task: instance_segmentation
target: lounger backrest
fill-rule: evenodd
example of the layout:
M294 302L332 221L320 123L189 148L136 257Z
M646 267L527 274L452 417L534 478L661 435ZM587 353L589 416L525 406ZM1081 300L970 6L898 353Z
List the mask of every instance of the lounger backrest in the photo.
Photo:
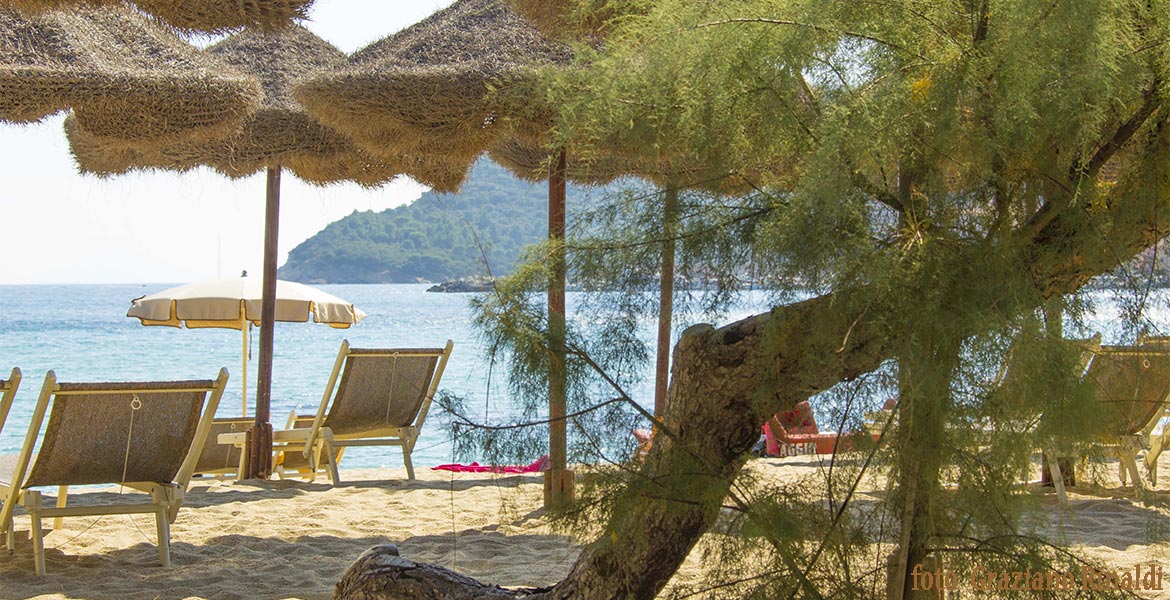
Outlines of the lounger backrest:
M239 468L241 450L234 445L218 443L218 435L226 433L243 433L253 426L254 422L252 418L236 417L238 418L217 418L212 420L209 431L204 443L194 470L197 473L209 473Z
M338 387L324 423L337 435L354 434L380 429L402 427L414 424L424 404L428 402L437 364L444 353L444 349L354 349L350 348Z
M1084 374L1094 354L1101 346L1101 334L1098 333L1089 338L1069 338L1054 341L1061 348L1068 351L1077 353L1075 359L1069 354L1069 360L1076 360L1068 366L1075 371L1068 373L1078 378ZM1010 387L1021 385L1021 378L1029 375L1029 370L1021 367L1021 363L1037 357L1026 353L1021 347L1019 343L1013 343L1004 362L996 376L997 385ZM1053 343L1053 339L1048 342Z
M1170 336L1166 336L1146 334L1143 334L1138 336L1138 346L1149 348L1170 348Z
M11 408L22 377L21 371L17 368L13 368L7 380L0 380L0 431L3 431L6 420Z
M186 462L194 462L203 443L193 444L198 434L206 436L211 419L200 423L205 410L214 411L209 395L217 402L227 375L223 371L219 380L128 383L59 383L54 386L48 423L35 461L22 487L141 482L172 483L178 480Z
M1128 435L1142 430L1149 422L1160 414L1170 394L1170 349L1104 346L1095 353L1084 380L1092 386L1095 396L1104 408L1101 425L1104 433L1115 435Z

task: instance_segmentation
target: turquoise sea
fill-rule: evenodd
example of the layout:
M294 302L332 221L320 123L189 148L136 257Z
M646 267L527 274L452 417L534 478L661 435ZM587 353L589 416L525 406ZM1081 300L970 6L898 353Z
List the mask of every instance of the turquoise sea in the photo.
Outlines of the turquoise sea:
M133 298L165 289L175 284L138 285L0 285L0 379L14 366L21 368L24 377L8 422L0 433L0 454L19 451L46 370L53 369L59 381L120 381L213 378L221 366L232 374L217 415L238 417L241 412L241 334L235 330L145 327L125 315ZM470 398L473 405L482 406L489 391L496 406L508 407L502 372L490 377L486 351L470 325L469 294L426 293L426 284L410 285L324 285L319 288L350 301L369 314L361 323L345 331L310 323L276 323L272 391L272 416L275 426L282 426L290 411L312 415L321 398L342 338L359 347L438 347L451 338L455 348L439 388ZM452 461L451 443L435 420L429 418L413 456L416 466L431 466ZM401 467L401 456L396 448L354 448L346 451L343 468ZM259 330L252 330L248 401L254 401ZM652 384L646 382L632 390L638 400L652 407ZM648 341L653 334L653 323L646 323L643 332ZM569 313L580 296L569 292Z
M213 378L220 367L227 367L231 376L217 415L238 417L241 412L241 333L233 330L145 327L125 315L132 298L166 289L170 284L140 285L52 285L0 286L0 378L14 366L20 367L24 377L9 421L0 433L0 454L19 451L45 371L53 369L60 381L126 381L160 379ZM456 344L440 388L482 398L488 378L481 348L469 325L468 295L425 293L426 285L334 285L318 287L354 303L369 315L360 324L345 330L309 323L277 323L275 329L272 399L272 419L279 428L292 410L311 415L319 404L342 338L359 347L441 347L448 338ZM450 443L443 439L440 426L425 427L414 456L417 465L432 465L451 461ZM401 467L401 456L397 448L361 448L346 452L344 467ZM254 401L259 329L253 329L249 367L249 405Z
M220 366L232 373L218 416L238 416L241 411L240 390L241 344L239 332L232 330L144 327L125 315L132 298L166 289L170 284L139 285L0 285L0 378L16 365L25 374L13 411L0 434L0 453L18 452L45 372L52 368L60 381L123 381L214 377ZM311 415L320 400L341 339L346 338L356 347L439 347L449 338L456 346L440 387L470 399L472 405L484 406L487 393L502 411L508 406L502 371L490 377L485 350L469 322L468 294L427 293L425 285L325 285L320 288L350 301L368 313L368 318L346 331L315 324L276 323L271 415L276 426L281 426L290 411ZM451 442L437 423L429 418L414 455L416 466L430 466L452 461ZM346 451L344 468L401 467L400 453L394 448L355 448ZM1099 313L1087 322L1090 329L1104 332L1107 342L1124 341L1116 323L1117 305L1106 292L1094 293ZM766 305L766 293L752 292L740 308L718 320L722 324L758 311ZM1170 331L1162 292L1153 301L1151 326L1157 331ZM636 401L652 406L652 386L648 379L630 390ZM254 398L257 342L253 334L248 398ZM654 323L643 323L639 334L651 341ZM679 325L700 320L699 315L678 315ZM569 292L570 319L580 294Z

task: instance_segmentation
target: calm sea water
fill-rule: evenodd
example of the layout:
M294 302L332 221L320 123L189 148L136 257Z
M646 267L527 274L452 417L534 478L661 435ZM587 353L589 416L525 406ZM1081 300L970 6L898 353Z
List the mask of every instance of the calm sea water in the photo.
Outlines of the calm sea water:
M218 416L238 416L241 412L241 333L231 330L146 327L124 316L132 298L172 286L152 285L74 285L0 286L0 377L6 377L10 367L19 366L25 375L12 412L0 436L0 454L19 451L45 371L54 369L60 381L120 381L197 378L213 378L221 366L232 374ZM508 400L500 375L489 377L486 352L469 322L468 295L426 293L426 285L327 285L320 288L354 303L369 315L364 321L345 331L314 324L276 323L271 409L275 425L281 426L290 411L311 415L320 400L341 339L346 338L356 347L436 347L453 339L455 348L440 387L476 401L490 392L493 398ZM413 458L419 467L452 461L451 442L434 423L424 428ZM402 466L397 448L354 448L346 451L344 466L350 468ZM1106 294L1098 294L1100 313L1090 321L1090 328L1105 331L1106 341L1117 341L1116 307ZM765 293L751 293L743 306L719 321L725 323L760 310L766 303ZM631 391L636 400L652 406L652 385L646 380ZM253 336L248 398L254 397L257 342ZM1167 312L1159 306L1152 312L1154 328L1167 332ZM654 332L653 323L645 323L640 333L649 341ZM568 294L570 314L580 295ZM680 323L699 319L693 314L676 317ZM489 390L488 380L498 382Z
M145 327L125 315L132 298L166 289L172 285L60 285L0 286L0 378L16 365L25 375L8 422L0 433L0 454L19 451L46 370L54 370L59 381L117 381L213 378L221 366L232 374L217 416L241 415L241 333L233 330ZM451 338L455 348L439 388L476 400L484 400L490 380L495 382L491 398L508 401L501 374L490 378L486 352L470 324L469 295L426 293L427 285L327 285L318 287L354 303L369 315L359 324L345 331L310 323L276 323L275 330L272 399L273 423L281 427L290 411L312 415L320 400L342 338L357 347L438 347ZM417 466L430 466L452 461L451 446L442 429L428 419L413 457ZM402 466L398 448L354 448L347 450L343 466L353 468ZM254 329L248 373L250 403L254 400L258 345ZM647 382L633 389L639 400L652 406L652 386ZM644 335L651 340L653 326L647 322ZM570 312L579 295L570 292Z

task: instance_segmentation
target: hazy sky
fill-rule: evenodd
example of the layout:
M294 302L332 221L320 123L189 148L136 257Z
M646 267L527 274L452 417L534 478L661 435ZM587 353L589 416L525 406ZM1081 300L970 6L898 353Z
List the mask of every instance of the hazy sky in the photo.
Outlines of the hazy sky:
M265 182L263 173L235 182L204 168L187 174L137 173L105 180L78 174L62 130L63 114L27 127L0 123L0 284L47 283L118 283L185 282L237 275L244 268L258 277L261 271ZM287 172L282 177L280 237L280 265L291 249L332 222L356 210L383 210L415 199L425 188L404 177L376 190L365 190L355 185L311 186ZM452 0L317 0L305 26L348 53L405 27L450 4Z

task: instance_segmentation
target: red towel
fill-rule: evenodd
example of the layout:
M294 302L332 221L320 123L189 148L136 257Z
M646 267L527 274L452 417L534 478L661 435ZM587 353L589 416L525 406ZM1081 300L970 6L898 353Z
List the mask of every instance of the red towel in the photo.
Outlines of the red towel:
M464 464L446 464L432 467L432 470L443 470L455 472L486 472L510 474L536 473L547 469L549 458L547 454L537 459L531 464L524 466L496 466L480 465L477 461L468 465Z

